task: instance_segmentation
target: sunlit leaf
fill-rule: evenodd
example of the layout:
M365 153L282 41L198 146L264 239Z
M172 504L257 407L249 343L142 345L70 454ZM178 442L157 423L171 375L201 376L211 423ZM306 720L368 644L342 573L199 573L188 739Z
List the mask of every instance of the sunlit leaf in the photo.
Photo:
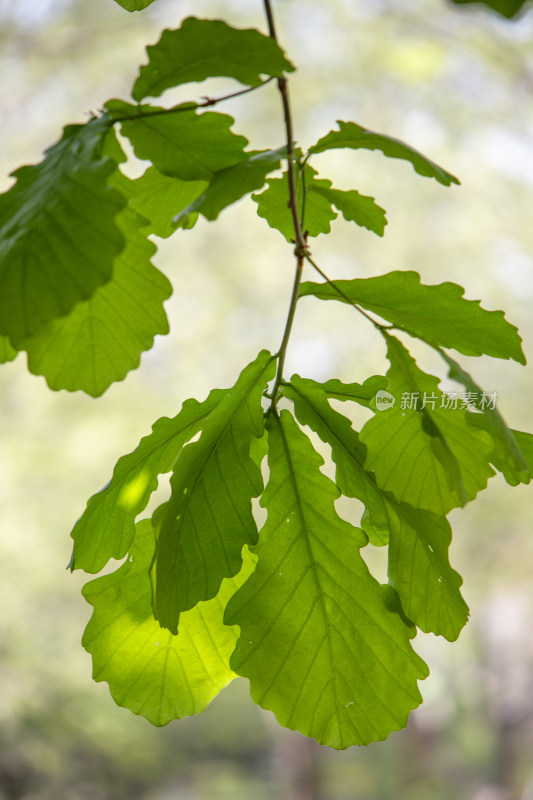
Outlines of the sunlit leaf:
M403 142L394 138L368 130L352 122L345 122L338 120L339 130L330 132L308 150L311 154L339 148L381 150L385 156L409 161L417 173L423 176L434 178L442 184L448 186L452 183L459 184L458 179L443 169L416 150Z
M469 415L468 419L470 423L489 432L494 440L496 460L491 457L491 461L497 469L505 474L506 480L513 485L520 483L529 483L531 478L531 472L527 462L522 453L513 432L507 426L489 395L480 388L465 370L445 353L440 353L449 366L449 378L463 384L470 394L473 405L483 413Z
M168 323L163 304L173 290L167 278L154 267L150 260L157 248L141 231L147 221L128 206L117 215L116 224L127 242L124 251L115 259L112 279L97 289L90 299L77 304L68 316L51 322L34 337L21 343L28 354L28 367L33 373L45 376L49 387L53 389L82 390L93 396L100 396L113 382L123 380L129 371L139 366L141 353L151 348L156 335L168 333ZM132 181L117 171L108 180L126 198L131 194Z
M151 166L140 178L131 182L131 190L132 198L130 202L131 207L146 219L146 224L143 228L144 232L166 238L175 232L176 228L172 221L174 217L185 209L195 200L200 197L208 185L208 181L184 181L164 175ZM187 216L187 224L182 224L181 227L193 228L199 213L190 212Z
M199 431L203 422L227 394L227 390L218 389L211 392L206 400L201 403L194 399L187 400L178 414L172 419L164 417L155 422L151 433L142 439L134 451L120 458L115 467L111 481L101 491L90 498L86 510L73 529L74 548L71 567L93 573L100 571L111 558L120 559L125 556L133 540L135 519L147 505L150 495L157 489L159 475L170 471L185 443Z
M322 460L288 412L282 411L281 419L272 415L268 418L270 480L261 501L269 513L257 547L251 548L259 557L254 573L229 601L224 622L239 625L241 634L229 664L236 672L250 680L252 698L261 706L273 711L281 724L315 738L318 742L340 749L385 738L389 732L404 726L409 711L422 702L416 682L428 675L427 667L412 649L409 640L413 633L400 615L395 591L374 581L358 551L366 540L361 532L336 515L334 503L340 492L319 469Z
M378 545L389 544L388 570L389 581L399 594L405 614L423 631L442 635L451 641L456 639L468 619L468 609L460 593L461 577L449 566L448 549L451 539L451 529L445 518L400 502L390 493L380 488L373 473L365 470L366 449L353 429L349 420L331 408L322 385L293 375L290 385L285 387L285 393L294 403L296 415L300 423L310 426L332 450L332 458L336 465L336 483L344 496L358 498L366 507L360 524L371 542ZM350 399L349 387L345 387L344 400L361 401L357 390Z
M357 402L361 405L368 407L378 391L387 389L389 384L388 379L383 376L372 376L365 380L363 384L354 383L346 384L336 379L331 379L319 385L326 394L330 398L342 401L348 400Z
M244 151L247 141L244 137L235 134L229 129L234 121L232 117L215 112L206 112L199 114L188 103L169 110L145 105L135 106L119 100L111 100L105 106L115 120L121 120L121 132L131 140L137 158L149 160L163 174L186 181L211 180L216 172L246 160L248 156Z
M114 261L126 244L116 221L117 214L125 204L125 198L108 184L111 175L118 167L113 160L101 156L103 140L109 129L109 121L103 116L84 124L66 127L61 140L47 151L41 164L21 167L13 175L18 179L9 191L0 196L0 334L8 335L13 346L17 347L22 340L32 335L51 320L68 314L76 303L91 296L97 287L106 283L111 278Z
M135 537L128 559L116 572L92 581L84 587L83 594L94 610L81 642L93 658L93 676L96 681L107 681L115 702L146 718L154 725L162 726L173 720L202 712L211 701L236 675L229 669L229 659L237 638L236 631L223 624L223 612L228 599L242 583L253 567L249 557L237 578L224 580L217 596L182 615L177 637L162 628L152 615L151 602L151 587L148 572L156 541L149 519L137 523Z
M377 411L375 416L365 423L359 438L369 449L365 467L375 473L377 482L381 488L392 492L398 500L444 515L456 506L462 506L487 486L487 481L494 473L489 464L492 442L489 436L468 423L467 414L472 413L448 403L448 398L439 388L439 379L422 372L403 345L395 337L387 336L388 350L387 354L391 365L387 374L390 384L388 390L396 402L387 410Z
M280 76L285 72L293 71L294 67L285 57L282 50L272 38L252 29L237 29L220 20L205 20L189 17L183 21L178 30L164 30L158 43L147 48L149 63L142 67L131 94L137 102L148 96L157 97L167 89L188 82L200 82L210 77L221 76L229 77L249 86L260 85L263 76Z
M176 633L180 613L216 595L223 578L235 576L241 567L243 545L257 542L257 528L252 512L251 499L259 495L263 488L261 472L249 454L250 439L262 437L264 432L262 398L265 387L274 374L275 360L268 352L262 351L254 362L245 368L234 386L204 422L200 439L185 446L175 463L171 480L172 495L169 501L158 508L153 515L157 544L152 573L154 592L154 614L162 625Z
M449 282L436 285L425 285L421 283L419 274L412 271L395 271L381 276L371 278L335 281L335 285L342 291L344 298L331 284L306 282L300 286L300 296L311 295L324 300L349 301L377 314L394 326L437 347L453 348L466 355L479 356L484 354L505 359L511 358L524 365L525 359L516 327L507 322L502 311L488 311L480 307L480 302L463 298L464 288Z

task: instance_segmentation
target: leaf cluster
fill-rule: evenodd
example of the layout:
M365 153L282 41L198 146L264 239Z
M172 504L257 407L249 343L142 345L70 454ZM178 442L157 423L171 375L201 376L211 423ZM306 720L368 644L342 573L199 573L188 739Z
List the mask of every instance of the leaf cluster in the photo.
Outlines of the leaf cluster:
M329 232L337 215L381 237L387 224L385 209L353 188L337 188L313 166L325 151L379 150L386 158L407 161L419 175L451 187L458 179L406 143L343 120L304 152L289 139L268 150L248 150L248 140L233 130L235 119L210 107L273 82L285 93L287 76L294 68L272 35L190 17L148 49L148 59L132 87L133 102L115 99L85 125L69 126L40 164L17 169L14 186L0 198L0 362L26 350L30 371L44 375L52 389L82 390L97 397L139 363L140 356L169 325L162 305L172 292L168 279L150 263L156 248L152 239L194 227L199 216L214 221L226 207L250 194L260 217L291 243L297 239L296 216L307 246L296 245L297 272L286 332L279 352L261 351L229 389L214 389L203 402L189 398L174 418L160 418L134 451L120 458L106 487L92 497L74 529L71 568L97 574L112 558L124 561L116 571L88 582L83 593L94 609L82 642L93 658L95 679L108 681L114 700L158 725L199 712L237 675L249 679L253 700L274 712L279 722L336 749L378 740L406 724L408 713L422 702L418 685L429 669L412 647L417 629L455 640L469 617L459 576L448 560L452 533L446 515L477 496L497 469L511 485L531 481L533 436L509 429L490 398L447 351L525 362L518 333L500 311L486 311L456 284L424 285L415 271L396 271L375 278L332 281L312 259L306 241ZM346 303L366 319L386 345L389 370L360 384L283 377L283 363L296 303L305 298ZM228 95L167 107L146 102L179 85L198 82L221 75L245 86ZM442 390L440 378L423 372L405 345L413 337L438 353L451 380L464 388L454 396ZM367 545L388 549L388 585L382 585L371 573L363 556ZM139 179L129 179L120 168L126 159L116 131L149 166ZM341 495L359 500L365 508L358 527L342 518L334 505ZM170 496L149 517L141 518L161 476L170 473ZM360 404L374 413L359 432L334 403ZM299 283L304 262L317 270L324 281ZM331 453L333 480L324 474L318 439ZM259 531L252 506L256 498L267 515ZM151 3L125 1L120 4L132 12Z

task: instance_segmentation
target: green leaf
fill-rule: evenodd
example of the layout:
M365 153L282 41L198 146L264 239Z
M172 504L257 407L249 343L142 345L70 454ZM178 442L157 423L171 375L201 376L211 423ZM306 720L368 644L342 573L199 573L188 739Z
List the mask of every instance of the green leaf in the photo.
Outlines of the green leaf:
M138 102L148 96L160 96L166 89L190 82L200 82L210 77L221 76L229 77L249 86L258 86L262 81L262 75L281 77L284 72L294 71L294 67L285 57L282 50L272 38L252 29L237 29L228 25L223 20L203 20L191 17L185 19L178 30L164 30L158 43L147 48L149 63L141 68L131 96Z
M382 376L372 376L365 380L362 385L357 383L345 384L336 379L332 379L324 383L320 384L320 388L325 392L328 397L341 401L352 400L366 407L370 407L371 402L378 391L386 390L389 385L388 379Z
M352 122L345 122L338 120L339 131L331 131L308 150L310 154L323 152L327 150L341 148L379 150L387 157L401 159L409 161L417 173L423 176L434 178L442 184L448 186L452 183L459 184L459 180L414 149L397 139L368 130Z
M120 120L123 135L130 139L137 157L151 161L154 167L165 175L186 181L211 180L216 172L246 160L249 155L243 151L247 143L246 138L232 133L230 128L234 121L232 117L215 112L196 113L195 108L187 104L168 109L163 109L146 105L134 106L119 100L113 100L105 104L114 120Z
M81 643L93 657L93 676L96 681L107 681L115 702L144 717L157 726L203 711L211 701L235 676L229 667L229 659L237 638L236 632L223 624L223 612L228 599L242 583L251 570L252 564L249 558L238 577L224 580L217 596L182 615L179 634L175 636L160 627L151 613L151 586L148 573L154 550L155 538L149 519L137 523L135 537L128 560L116 572L89 582L83 589L84 598L95 607Z
M129 371L139 366L141 353L151 348L156 335L168 334L168 321L162 304L173 293L168 279L152 265L150 259L156 251L155 245L141 231L147 221L127 206L117 216L116 223L124 236L127 246L115 261L112 279L94 292L90 299L76 305L68 317L54 320L34 337L21 344L28 353L28 368L35 374L44 375L51 389L82 390L95 397L101 395L113 382L123 380ZM127 197L131 192L132 181L117 171L110 177L110 184Z
M185 443L199 431L204 420L218 405L227 394L227 390L218 389L211 392L206 400L201 403L194 399L187 400L178 414L172 419L163 417L155 423L150 434L143 438L134 451L120 458L115 467L112 478L106 487L89 499L86 510L76 524L71 534L74 541L74 547L71 568L93 573L100 571L111 558L122 559L128 551L134 536L134 520L146 506L150 496L157 488L159 475L170 471Z
M375 233L382 237L387 223L386 212L376 204L374 198L362 195L355 190L343 191L332 188L330 180L312 180L308 191L317 193L323 197L342 214L347 221L353 221L358 225Z
M266 220L269 226L279 231L290 242L294 240L294 233L293 222L289 204L289 190L288 173L284 172L282 177L267 180L268 188L260 194L252 195L252 199L257 203L257 214ZM304 229L309 237L315 237L322 233L329 233L331 228L330 223L337 216L327 199L318 194L306 195ZM301 179L297 181L298 201L298 208L302 209L304 193ZM305 170L311 170L308 166Z
M130 207L148 221L142 230L148 234L153 234L165 239L175 232L176 228L172 221L174 217L185 209L195 200L200 197L208 185L207 181L184 181L161 174L153 167L149 167L141 177L131 182L130 187L132 198L130 202ZM187 227L192 229L197 219L198 213L188 213Z
M263 187L266 175L274 170L279 168L281 159L285 152L286 148L281 148L277 150L255 151L248 153L245 161L217 172L203 193L194 200L185 208L175 216L173 222L183 227L190 227L190 221L195 219L200 212L207 220L214 220L222 210L250 192Z
M61 140L47 151L45 159L38 165L22 167L12 174L17 178L15 185L0 198L0 334L8 335L14 347L52 320L68 314L75 304L90 297L98 287L111 279L114 261L124 247L124 239L116 223L116 216L126 202L119 192L109 186L109 179L118 166L113 160L101 157L103 139L109 130L109 119L102 117L81 125L65 127Z
M377 482L380 487L393 493L398 500L444 515L454 507L462 506L487 485L487 481L494 473L489 464L493 441L483 431L477 430L467 422L469 412L449 405L447 396L439 390L439 379L421 371L409 353L397 339L387 335L388 355L391 366L387 374L390 382L389 391L396 402L392 408L380 411L364 425L359 438L369 448L365 467L375 473Z
M526 0L452 0L455 4L462 5L466 4L469 5L476 3L481 3L487 6L501 15L509 19L519 14L525 6Z
M121 7L130 12L142 10L149 6L155 0L115 0Z
M298 205L301 215L303 228L309 237L313 237L330 232L330 223L337 215L331 206L336 207L347 220L355 221L359 225L382 235L386 224L385 211L375 203L373 198L361 195L355 191L345 192L331 188L331 181L317 178L317 172L308 164L302 168L296 167ZM292 241L294 235L292 217L288 202L289 193L288 174L286 171L281 178L268 180L268 188L261 194L251 196L258 205L258 215L266 219L270 226L280 231L288 241Z
M533 435L527 432L512 430L512 434L517 442L521 452L525 458L529 468L530 473L533 474Z
M451 358L442 352L440 353L449 366L449 378L461 383L468 391L473 403L483 414L470 414L468 418L470 423L487 431L493 437L495 450L490 459L494 466L505 475L507 481L512 485L520 483L528 484L531 479L531 472L527 462L522 453L513 433L507 426L490 397L477 385L469 374L465 371Z
M480 301L470 301L463 298L464 288L448 282L432 286L421 284L419 274L413 271L395 271L375 278L334 281L336 285L348 299L343 298L329 283L304 282L300 288L300 296L312 295L323 300L349 301L377 314L397 328L425 341L432 346L452 348L468 356L488 355L505 359L511 358L525 365L525 359L516 327L507 322L502 311L487 311L479 306Z
M8 338L4 336L0 336L0 364L7 363L15 359L19 352L12 347Z
M261 501L269 513L257 547L251 549L259 556L255 572L229 601L225 617L226 624L239 625L241 634L229 664L234 671L250 680L252 697L260 706L273 711L281 724L338 749L382 739L405 724L408 713L422 702L416 682L429 674L426 665L413 651L409 640L413 632L401 618L394 590L376 583L358 552L367 539L361 532L337 516L333 505L340 492L319 468L323 462L287 411L280 416L268 418L270 480Z
M259 495L263 488L261 473L249 452L251 438L261 438L265 430L261 402L265 386L274 374L275 358L263 350L254 362L244 369L235 385L203 424L200 438L183 449L175 464L171 480L172 498L154 512L153 518L157 539L156 552L152 569L152 581L154 589L154 615L163 626L176 633L180 613L216 595L223 577L233 577L241 569L243 545L256 543L257 527L252 514L251 499Z
M366 449L353 429L349 420L331 408L322 386L294 375L284 391L293 402L297 418L302 425L308 425L332 449L332 458L336 465L336 484L345 496L357 498L364 503L366 509L361 522L362 528L373 543L380 545L389 543L388 575L390 583L398 593L405 613L421 630L443 636L449 640L455 640L468 619L468 609L460 593L461 577L449 566L448 551L451 540L451 529L446 519L397 501L393 495L378 486L374 474L365 470ZM358 392L351 399L346 391L343 398L359 402Z

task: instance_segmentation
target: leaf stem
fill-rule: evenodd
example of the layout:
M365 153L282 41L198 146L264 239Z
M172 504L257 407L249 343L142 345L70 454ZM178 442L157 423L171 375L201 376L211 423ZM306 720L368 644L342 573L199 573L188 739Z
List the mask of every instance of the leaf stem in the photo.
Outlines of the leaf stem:
M294 139L292 113L288 89L288 81L285 75L277 79L277 83L282 103L287 145L287 165L289 189L289 199L288 203L291 213L294 232L296 267L292 293L284 332L278 356L278 368L271 396L271 407L274 412L278 389L283 377L283 371L286 353L294 319L303 269L304 261L307 255L307 244L303 231L298 209L295 167ZM264 5L270 37L278 44L273 12L270 0L264 0Z

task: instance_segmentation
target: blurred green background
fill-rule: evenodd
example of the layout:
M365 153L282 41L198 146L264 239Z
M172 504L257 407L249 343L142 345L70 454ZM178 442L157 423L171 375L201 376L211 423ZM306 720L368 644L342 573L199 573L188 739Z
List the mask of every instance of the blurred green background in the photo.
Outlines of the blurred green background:
M250 701L246 681L236 680L201 716L173 723L161 731L114 704L105 685L92 682L90 660L79 643L91 610L79 595L85 577L65 571L71 550L69 532L89 496L105 484L119 455L133 449L158 416L175 414L187 396L203 397L213 386L229 386L259 349L279 347L292 281L293 257L282 237L258 219L249 199L225 210L217 223L202 223L162 243L155 261L176 286L167 307L172 332L143 357L141 367L98 399L49 391L43 379L27 374L23 356L0 369L0 800L272 800L533 800L533 542L530 486L511 489L497 477L477 502L453 514L452 565L464 575L471 620L455 645L419 634L415 645L431 666L431 676L421 687L425 701L404 730L377 744L335 753L282 728ZM533 13L509 24L480 9L454 9L442 0L274 0L280 38L299 70L291 79L297 138L306 147L343 118L404 139L459 176L463 186L448 189L415 175L409 165L373 154L332 152L316 158L315 166L338 187L373 195L388 211L389 225L384 240L337 220L332 236L318 238L311 249L319 264L333 277L370 276L396 269L416 269L429 284L452 279L488 309L503 308L522 334L526 357L533 357L533 147ZM127 97L146 45L156 41L162 27L177 27L184 15L219 16L236 25L264 27L261 0L158 0L144 12L129 15L111 0L0 0L0 190L10 186L9 170L38 160L67 122L84 121L111 96ZM323 379L334 376L353 381L387 369L381 340L348 308L306 299L299 306L285 371ZM484 389L498 392L500 409L513 427L531 431L532 372L513 363L462 358ZM223 106L255 148L282 145L279 101L274 86ZM177 99L224 93L228 82L215 79L206 86L188 86L176 93ZM442 375L442 368L415 346L423 365ZM356 502L341 509L358 522Z

